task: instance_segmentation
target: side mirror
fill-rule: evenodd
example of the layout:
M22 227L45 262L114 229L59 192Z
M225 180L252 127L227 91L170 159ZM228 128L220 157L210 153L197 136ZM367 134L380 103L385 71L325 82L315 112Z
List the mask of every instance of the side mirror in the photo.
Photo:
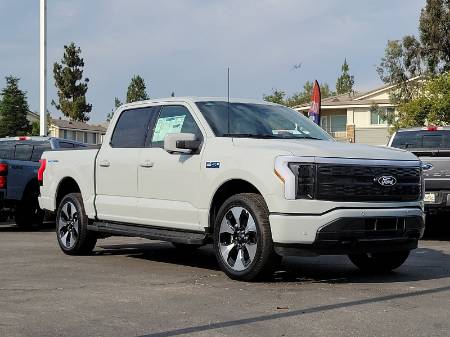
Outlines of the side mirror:
M170 153L183 153L188 154L197 151L200 147L201 141L197 140L195 135L191 133L170 133L165 136L164 141L164 150Z

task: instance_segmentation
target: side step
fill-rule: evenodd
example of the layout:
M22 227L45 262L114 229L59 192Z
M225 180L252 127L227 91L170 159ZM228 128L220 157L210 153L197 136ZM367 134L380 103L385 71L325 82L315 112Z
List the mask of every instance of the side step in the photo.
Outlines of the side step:
M190 232L178 230L171 230L145 226L141 226L133 224L123 224L104 222L94 222L88 226L88 230L115 235L135 237L140 237L155 240L167 241L171 242L189 244L205 244L207 241L207 237L205 233L195 232Z

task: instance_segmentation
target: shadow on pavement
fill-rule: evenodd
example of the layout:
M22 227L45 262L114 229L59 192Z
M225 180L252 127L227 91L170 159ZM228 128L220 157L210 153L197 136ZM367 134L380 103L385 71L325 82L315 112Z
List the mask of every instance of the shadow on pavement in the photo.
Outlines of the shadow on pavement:
M293 257L286 257L270 279L265 281L274 282L296 282L319 283L376 283L407 282L423 280L438 279L450 277L450 255L435 249L425 248L418 248L412 252L411 256L403 266L392 272L384 274L372 274L362 272L352 265L346 256ZM190 252L180 251L168 243L152 243L145 244L117 245L97 245L103 249L95 251L95 255L125 255L129 257L158 262L212 270L220 270L211 246L206 246Z
M0 233L5 232L54 232L55 230L55 223L53 222L46 222L43 224L39 226L34 226L30 228L20 228L13 223L1 222L0 223Z
M139 337L167 337L200 332L211 331L224 328L245 325L260 322L269 321L282 318L293 317L297 317L309 314L326 312L343 308L348 308L363 305L407 298L422 296L450 291L450 286L410 292L370 298L339 303L320 305L322 306L311 307L279 313L269 314L260 316L213 323L189 327L153 333L141 336Z

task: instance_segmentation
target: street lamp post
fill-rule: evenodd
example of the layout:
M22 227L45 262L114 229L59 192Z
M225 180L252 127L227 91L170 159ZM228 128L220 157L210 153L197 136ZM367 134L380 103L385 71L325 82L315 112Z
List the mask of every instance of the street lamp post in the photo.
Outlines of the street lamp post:
M40 136L47 136L47 118L46 114L47 98L47 84L46 86L47 64L46 41L47 25L46 20L47 10L46 6L47 0L40 0L40 106Z

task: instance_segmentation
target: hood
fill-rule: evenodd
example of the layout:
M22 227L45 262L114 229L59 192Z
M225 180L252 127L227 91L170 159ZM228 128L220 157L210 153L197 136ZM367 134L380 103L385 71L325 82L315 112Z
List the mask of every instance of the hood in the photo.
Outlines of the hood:
M297 140L287 139L262 139L234 138L233 141L236 146L261 149L261 147L276 151L289 152L294 156L308 156L330 158L378 159L381 160L419 160L416 156L407 151L399 149L374 146L359 144L320 140L315 140L301 139Z

